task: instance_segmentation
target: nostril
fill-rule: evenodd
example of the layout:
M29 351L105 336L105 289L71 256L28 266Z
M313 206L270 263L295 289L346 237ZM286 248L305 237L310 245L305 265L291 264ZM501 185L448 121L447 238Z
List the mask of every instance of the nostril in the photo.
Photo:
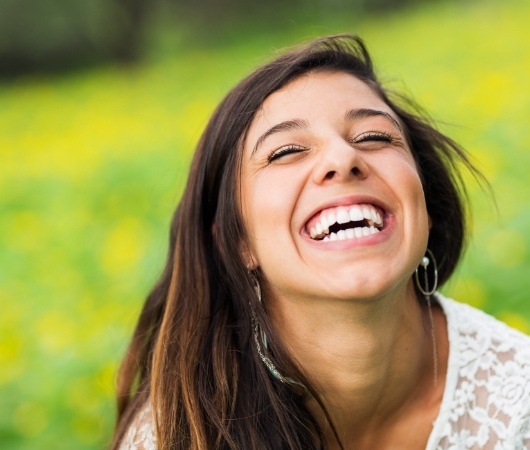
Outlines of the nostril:
M330 171L326 173L325 180L330 180L334 178L336 172L334 171Z
M353 167L351 170L351 171L354 176L358 176L361 175L361 172L359 168L357 167Z

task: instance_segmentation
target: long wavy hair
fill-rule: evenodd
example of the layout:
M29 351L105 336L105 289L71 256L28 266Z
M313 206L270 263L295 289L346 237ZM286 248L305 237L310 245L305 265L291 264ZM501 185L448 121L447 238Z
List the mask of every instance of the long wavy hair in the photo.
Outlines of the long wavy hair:
M306 407L307 395L313 396L324 410L308 374L303 373L278 337L267 310L267 302L258 302L241 250L248 244L238 199L243 141L254 117L267 97L296 78L312 71L336 71L348 73L363 81L392 108L402 123L422 181L428 212L432 221L428 245L438 262L440 286L449 278L461 256L466 233L462 186L458 168L463 164L476 172L461 148L450 139L436 130L431 121L405 98L384 89L377 78L369 55L361 39L347 34L323 38L289 51L254 71L230 91L214 112L197 146L184 193L172 219L167 263L159 280L147 298L130 345L119 372L118 387L118 419L113 445L116 449L137 412L148 400L153 406L158 449L162 450L177 449L309 449L326 448L322 430ZM305 385L307 390L274 378L259 358L253 336L252 313L269 337L269 352L279 372ZM260 277L259 268L254 275Z

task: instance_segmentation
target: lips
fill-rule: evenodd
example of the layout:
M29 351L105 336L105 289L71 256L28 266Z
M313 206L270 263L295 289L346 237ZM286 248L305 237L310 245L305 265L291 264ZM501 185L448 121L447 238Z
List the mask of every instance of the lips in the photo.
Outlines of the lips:
M385 211L380 207L370 203L361 203L359 204L335 206L323 209L313 216L306 224L305 228L307 233L313 240L326 242L331 241L351 239L357 239L379 233L384 226Z

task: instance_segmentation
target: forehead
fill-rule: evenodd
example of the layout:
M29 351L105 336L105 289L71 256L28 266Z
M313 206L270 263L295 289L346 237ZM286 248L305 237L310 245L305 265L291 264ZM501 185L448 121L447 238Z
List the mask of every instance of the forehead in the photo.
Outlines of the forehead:
M323 116L343 118L344 113L352 109L375 109L389 113L398 121L396 114L391 109L367 84L350 74L344 72L328 71L313 71L295 79L279 90L268 96L254 118L247 134L246 145L253 143L258 135L270 127L285 120L300 119L306 120L312 125L318 125Z

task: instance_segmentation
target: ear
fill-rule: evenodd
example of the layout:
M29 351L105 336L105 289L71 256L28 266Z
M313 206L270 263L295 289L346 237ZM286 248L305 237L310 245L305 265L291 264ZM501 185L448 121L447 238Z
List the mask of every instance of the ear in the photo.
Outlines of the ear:
M252 252L248 250L249 251L244 251L242 255L243 260L248 271L252 271L258 268L259 264L258 264L256 259L252 253Z
M240 253L244 263L248 271L252 271L258 268L259 266L257 259L254 254L247 242L240 242Z

